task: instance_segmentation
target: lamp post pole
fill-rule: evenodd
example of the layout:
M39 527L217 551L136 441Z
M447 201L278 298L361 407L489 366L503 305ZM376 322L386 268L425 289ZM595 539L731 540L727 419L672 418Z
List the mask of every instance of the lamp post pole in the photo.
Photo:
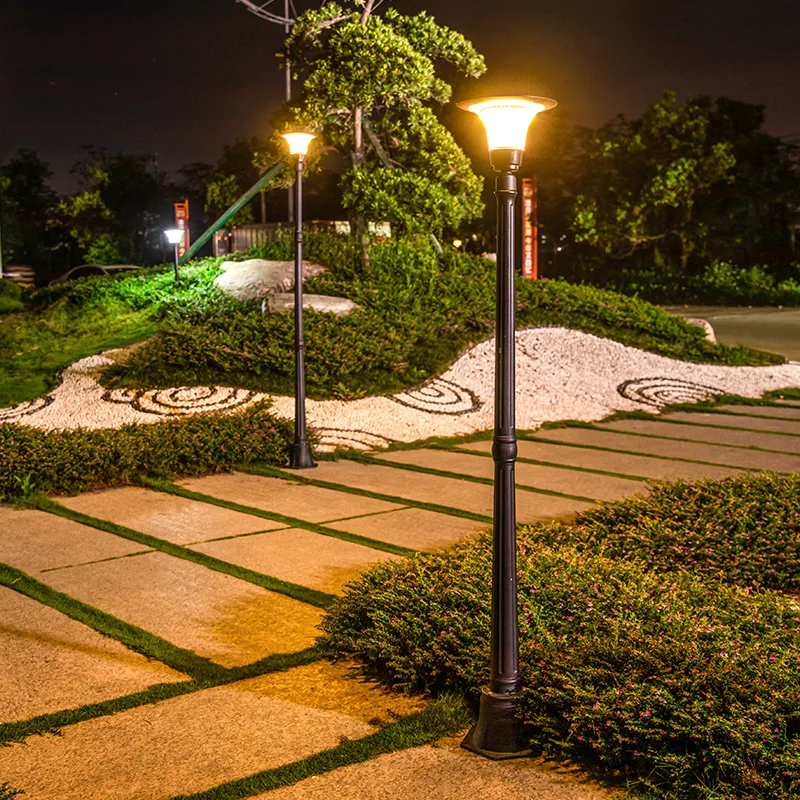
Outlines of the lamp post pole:
M295 284L295 437L290 449L290 469L304 469L316 467L307 437L305 402L305 376L304 357L305 345L303 325L303 250L302 183L305 157L308 145L314 137L309 134L284 134L289 143L291 155L297 155L296 170L296 178L294 190L295 210L295 268L294 272Z
M495 98L460 103L459 107L478 113L487 130L491 163L496 173L495 192L497 204L496 315L495 424L492 452L494 463L494 482L490 682L481 692L478 720L462 743L465 748L492 759L503 759L524 756L530 752L518 712L522 697L519 665L516 549L515 468L517 445L515 429L515 210L518 193L517 174L521 165L528 126L537 112L554 106L556 102L539 98Z
M174 262L175 282L177 285L180 281L179 268L179 244L174 244Z

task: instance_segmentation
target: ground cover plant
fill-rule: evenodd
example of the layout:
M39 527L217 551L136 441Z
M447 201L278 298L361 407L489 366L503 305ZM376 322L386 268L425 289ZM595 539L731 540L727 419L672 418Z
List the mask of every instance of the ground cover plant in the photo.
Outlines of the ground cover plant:
M637 495L584 512L573 521L527 526L521 529L534 540L547 545L568 544L580 552L639 561L645 568L662 572L686 570L744 588L767 588L800 594L800 476L771 473L760 473L694 483L679 481L657 484L650 493Z
M292 427L290 423L271 414L264 403L233 414L211 414L144 425L131 425L112 430L64 430L44 431L31 427L12 424L0 425L0 501L21 499L37 491L69 494L129 482L140 476L169 478L178 475L193 475L253 462L285 465L288 461L289 445L292 439Z
M362 268L358 248L350 238L317 235L308 237L307 256L329 267L329 272L307 282L306 291L349 297L362 307L344 318L310 312L305 315L306 363L308 395L319 399L391 392L417 385L445 368L466 348L491 336L494 322L494 266L484 259L454 252L439 255L426 239L379 243L372 248L368 267ZM213 383L232 384L263 391L290 393L293 385L293 321L290 313L263 317L258 303L226 304L218 309L206 304L202 314L186 315L177 308L166 326L108 378L112 384L133 387ZM556 325L575 328L676 358L733 364L768 364L776 357L707 343L702 331L642 301L599 289L550 280L520 281L518 287L518 326ZM293 243L287 239L249 252L246 256L291 260Z
M762 475L690 486L680 482L659 488L648 498L631 498L579 516L575 523L519 529L519 617L524 700L522 715L534 749L571 758L624 777L636 792L657 800L789 800L800 792L800 608L787 594L743 587L774 585L791 589L797 582L797 477ZM327 643L339 652L357 656L396 686L429 692L457 689L473 700L488 678L491 542L488 534L441 554L418 556L405 563L381 565L350 586L323 622ZM675 511L682 516L672 527L667 518ZM612 541L611 531L619 531L619 542ZM780 564L782 542L787 564Z
M178 308L184 317L201 314L206 307L224 308L226 298L212 283L219 271L217 258L184 269L181 284L176 287L170 270L157 268L113 276L97 276L45 287L29 294L23 310L0 315L0 407L32 399L46 392L55 384L58 371L78 359L115 347L120 347L141 341L153 335Z

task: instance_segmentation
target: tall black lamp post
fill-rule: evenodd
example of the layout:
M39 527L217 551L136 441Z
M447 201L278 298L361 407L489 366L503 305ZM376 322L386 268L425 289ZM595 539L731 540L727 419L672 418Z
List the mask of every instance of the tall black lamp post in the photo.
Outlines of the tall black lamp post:
M179 245L183 242L185 234L184 229L168 229L164 232L169 243L173 246L174 252L174 266L175 282L179 284Z
M306 434L304 352L305 348L303 328L303 268L302 264L303 252L302 211L302 180L305 156L310 143L315 137L311 134L299 132L282 134L289 145L291 155L297 155L295 191L295 308L295 439L290 450L290 469L303 469L316 467Z
M517 96L513 97L486 97L459 103L459 108L478 114L486 129L491 163L496 172L497 226L495 410L495 429L492 451L495 466L494 489L490 684L482 691L477 722L464 740L463 747L490 758L503 759L525 755L529 752L518 714L521 697L521 679L519 669L516 562L515 464L517 453L515 426L515 336L514 287L515 207L517 195L517 173L522 162L528 128L536 114L555 106L555 101L542 97Z

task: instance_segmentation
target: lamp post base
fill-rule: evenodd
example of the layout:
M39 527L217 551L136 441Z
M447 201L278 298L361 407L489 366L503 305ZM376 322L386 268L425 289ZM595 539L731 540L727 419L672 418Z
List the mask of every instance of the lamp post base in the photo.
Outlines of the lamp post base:
M313 458L312 452L308 442L293 443L290 448L290 458L289 469L300 469L315 468L317 465Z
M483 689L480 699L480 708L477 722L462 741L462 747L492 760L501 760L524 757L532 753L524 733L523 724L517 715L522 698L522 693L504 694L493 694L487 689Z

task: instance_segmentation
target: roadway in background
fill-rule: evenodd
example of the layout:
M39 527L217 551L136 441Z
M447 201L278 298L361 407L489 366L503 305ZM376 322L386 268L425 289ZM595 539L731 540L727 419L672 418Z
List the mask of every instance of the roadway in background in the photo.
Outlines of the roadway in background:
M778 353L791 360L800 360L800 308L756 307L684 306L677 307L665 307L671 313L690 318L701 318L707 320L713 327L718 341L723 344L735 346L740 345L763 351Z

